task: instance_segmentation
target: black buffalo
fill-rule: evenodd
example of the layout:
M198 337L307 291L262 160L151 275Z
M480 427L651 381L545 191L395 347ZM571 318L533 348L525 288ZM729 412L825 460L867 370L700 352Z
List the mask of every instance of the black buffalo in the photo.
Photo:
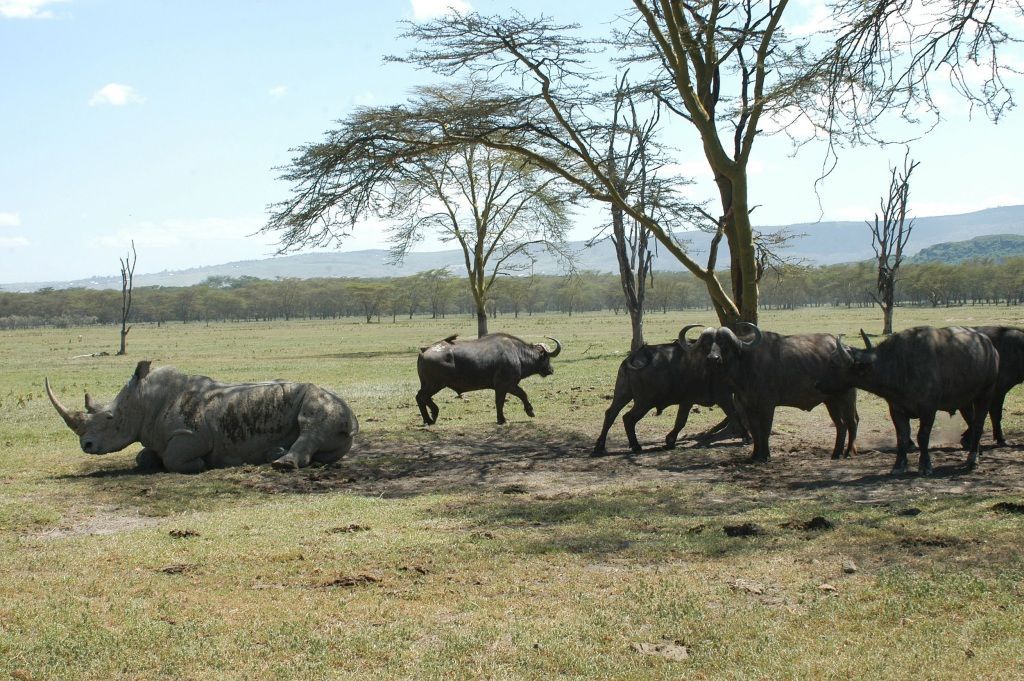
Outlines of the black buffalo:
M1005 397L1010 390L1024 381L1024 330L1014 327L992 326L972 327L988 337L992 342L999 356L999 364L998 375L989 412L991 418L994 440L998 446L1007 446L1001 427L1002 414ZM967 448L970 428L961 437L962 444ZM965 421L970 421L969 414L963 413Z
M968 466L972 468L977 464L981 432L997 381L999 357L989 336L966 327L936 328L922 325L896 333L876 345L861 331L866 348L862 350L848 347L840 342L832 356L829 375L819 383L824 391L858 387L884 398L888 403L891 417L897 433L897 459L892 472L904 472L908 467L907 454L912 445L909 419L920 418L917 442L920 450L919 472L926 475L933 471L928 450L930 434L937 411L955 412L960 410L969 415L967 446L969 450Z
M534 417L534 411L526 393L518 384L522 379L535 374L547 376L553 373L550 359L558 356L562 347L557 339L547 337L557 345L552 352L545 344L530 344L509 334L493 333L473 340L457 341L454 335L420 350L417 362L417 369L421 386L415 397L425 425L436 423L439 408L431 397L443 388L450 388L460 395L475 390L494 389L498 424L505 424L504 407L506 395L510 393L522 400L527 416Z
M833 460L856 453L855 442L859 420L856 405L856 389L850 386L828 391L817 387L818 382L828 374L831 354L836 350L836 339L828 334L783 335L762 331L752 324L741 323L753 332L754 340L741 340L728 326L717 329L707 360L713 367L717 367L732 391L736 406L744 415L754 443L752 460L765 462L770 458L769 440L775 411L778 406L795 407L808 411L824 402L836 429L836 438L832 455Z
M619 366L611 405L606 411L602 430L594 448L595 456L605 453L608 432L621 410L632 400L633 406L622 418L631 449L635 452L643 451L635 433L636 423L652 409L656 409L658 414L671 405L679 405L674 427L665 438L666 447L673 448L679 433L685 426L690 410L694 404L721 407L730 422L739 423L733 404L731 390L721 381L715 381L709 373L705 359L714 337L714 329L707 328L695 342L686 339L687 332L703 325L688 325L681 330L676 341L663 344L645 345L632 352Z

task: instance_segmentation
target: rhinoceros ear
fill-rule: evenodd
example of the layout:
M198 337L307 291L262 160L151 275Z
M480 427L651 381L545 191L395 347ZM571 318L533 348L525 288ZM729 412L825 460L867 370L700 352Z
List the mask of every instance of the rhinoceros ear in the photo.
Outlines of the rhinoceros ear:
M149 360L144 360L139 362L136 368L134 375L135 380L139 381L146 377L150 373L151 361Z

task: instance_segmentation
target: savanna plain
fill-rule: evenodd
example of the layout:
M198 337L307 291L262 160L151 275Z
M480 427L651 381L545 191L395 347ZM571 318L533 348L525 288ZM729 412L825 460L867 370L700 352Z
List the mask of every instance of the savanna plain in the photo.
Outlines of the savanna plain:
M439 423L424 428L415 405L417 347L456 332L472 338L476 319L462 317L362 324L354 320L135 326L126 357L77 357L116 346L117 328L101 327L0 332L0 576L0 673L17 679L426 678L1024 678L1024 516L1018 512L1024 499L1024 387L1009 394L1003 422L1010 447L994 449L987 429L981 466L968 473L957 442L963 421L945 416L933 434L934 476L890 475L896 441L883 401L861 393L859 453L849 460L829 460L834 433L825 409L778 411L769 464L749 464L747 447L732 439L702 448L685 439L671 452L661 447L676 410L640 421L641 454L629 453L620 421L611 430L608 457L590 457L628 340L628 319L610 314L499 316L490 326L537 342L554 335L565 345L551 377L523 381L538 416L528 419L515 397L507 405L508 426L494 424L493 392L438 394ZM126 382L140 358L233 382L282 378L320 383L342 394L361 419L361 432L350 455L335 465L288 472L252 466L188 475L135 472L137 446L103 457L85 455L44 396L44 375L65 403L80 408L83 391L106 401ZM824 308L764 313L761 327L785 333L820 331L851 334L881 326L877 310ZM1020 307L898 308L895 325L1024 324ZM685 323L714 323L707 311L648 316L648 342L668 342ZM719 421L720 412L702 408L692 414L684 438ZM755 534L732 537L723 528L746 524Z

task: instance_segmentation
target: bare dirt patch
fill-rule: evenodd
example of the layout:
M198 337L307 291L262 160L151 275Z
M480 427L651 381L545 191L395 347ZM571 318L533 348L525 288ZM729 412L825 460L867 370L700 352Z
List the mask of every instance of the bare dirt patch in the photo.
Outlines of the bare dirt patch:
M133 530L144 527L149 527L160 523L162 519L141 515L137 509L107 506L96 508L93 514L86 516L65 516L59 526L40 533L39 537L45 539L57 539L93 535L109 535Z

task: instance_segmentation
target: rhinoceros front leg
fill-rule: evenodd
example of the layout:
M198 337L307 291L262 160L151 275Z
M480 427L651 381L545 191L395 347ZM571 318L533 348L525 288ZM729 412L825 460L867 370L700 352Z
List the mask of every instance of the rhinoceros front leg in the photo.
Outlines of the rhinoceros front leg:
M283 470L289 470L297 468L303 468L309 466L313 456L320 448L320 443L318 439L307 433L303 433L291 446L287 452L270 463L275 468Z
M160 470L164 468L163 460L157 451L145 446L136 456L136 465L138 469L145 470Z
M205 443L193 432L187 431L175 434L170 440L161 457L164 465L168 471L189 474L204 472L208 468L203 457L209 453L209 446Z

